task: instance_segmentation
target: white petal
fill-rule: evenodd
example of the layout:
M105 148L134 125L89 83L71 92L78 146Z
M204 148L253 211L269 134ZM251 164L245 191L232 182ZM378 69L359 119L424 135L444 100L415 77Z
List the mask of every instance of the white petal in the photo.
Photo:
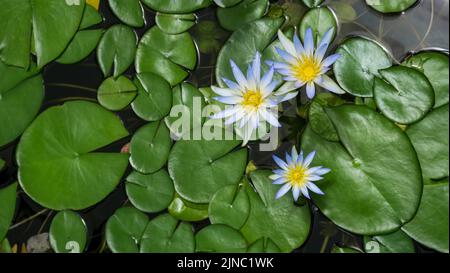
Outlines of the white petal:
M326 75L322 75L322 81L318 82L316 82L318 85L331 92L338 94L344 94L345 92L345 91L341 89L337 83L333 81L330 77Z
M247 85L247 81L244 75L237 65L235 64L233 60L230 60L230 64L232 69L233 74L237 82L241 87L242 90L246 89Z
M311 191L315 193L320 195L324 195L324 194L314 183L310 182L309 181L306 185Z
M282 85L275 93L275 95L282 95L294 90L297 89L296 84L297 83L290 81L292 82L287 82Z
M231 89L239 90L241 89L239 85L237 83L226 78L222 78L223 82Z
M259 84L261 76L261 54L258 52L256 52L255 57L253 63L253 76L257 84Z
M278 30L278 37L281 43L285 50L291 54L291 55L296 56L296 51L294 45L284 34L281 30Z
M287 94L281 96L277 96L278 102L279 103L286 101L288 101L294 98L298 95L298 91L294 92L291 92Z
M326 44L327 46L327 48L330 44L333 37L334 32L334 28L333 27L329 29L324 35L319 45L320 48L321 46Z
M256 79L254 77L254 73L253 68L249 63L247 73L247 85L248 89L252 90L256 90Z
M268 72L266 73L265 74L261 80L260 84L260 88L263 89L264 89L269 85L271 84L273 79L275 68L274 66L271 66Z
M281 56L279 57L281 57L289 63L291 64L295 64L299 61L294 57L296 56L292 55L286 51L283 50L277 47L276 48L277 53Z
M229 96L225 97L215 97L214 99L225 104L229 104L231 105L236 104L241 102L243 98L239 96Z
M279 185L283 184L287 182L287 179L284 177L280 177L282 178L279 178L275 180L274 180L272 184Z
M302 187L300 188L301 192L303 195L304 196L309 199L310 199L310 198L307 187L303 186L305 187Z
M214 86L211 86L212 91L217 94L221 96L227 97L228 96L238 96L240 94L240 90L235 90L228 88L222 88Z
M262 110L261 113L264 119L265 120L271 124L272 126L277 127L281 127L281 125L278 120L273 114L266 110Z
M297 162L298 156L298 155L295 145L292 147L291 154L291 156L294 162Z
M297 160L297 164L302 165L303 163L303 158L304 160L303 155L303 151L301 150Z
M238 107L234 107L232 108L226 109L218 113L214 114L211 118L215 119L219 119L228 117L236 113L239 109Z
M329 173L331 170L327 168L324 168L320 166L316 166L318 167L314 167L307 170L306 173L310 175L318 175L320 176Z
M294 46L296 50L297 55L300 56L304 55L305 54L305 50L297 34L294 34Z
M288 167L286 163L287 162L285 162L281 159L275 155L272 155L272 157L275 162L278 166L284 170L287 170L287 166Z
M225 121L225 125L228 125L237 122L242 119L242 118L245 114L245 111L241 108L239 106L238 110L239 108L238 112L237 112L228 119Z
M291 165L293 161L292 160L291 156L286 152L285 155L286 159L286 163L289 165Z
M312 55L314 50L314 43L315 45L312 29L310 28L309 27L306 31L304 39L304 44L305 50L307 54Z
M315 86L313 82L311 82L307 84L306 89L306 93L308 98L310 99L314 98L315 94Z
M339 53L335 54L329 56L323 60L322 65L324 67L328 67L335 63L341 56L341 54L337 54Z
M310 176L308 177L308 181L319 181L323 179L323 177L315 175Z
M306 168L309 167L309 166L313 160L315 156L316 152L317 151L314 151L309 154L307 156L304 160L302 165Z
M328 44L324 44L319 47L318 48L315 53L314 56L317 60L318 62L322 62L323 58L325 55L328 48Z
M287 183L286 184L282 186L278 192L276 194L275 198L278 199L285 195L291 188L292 187L291 184Z
M293 192L293 196L295 201L298 201L300 194L300 188L298 186L294 186L292 192Z

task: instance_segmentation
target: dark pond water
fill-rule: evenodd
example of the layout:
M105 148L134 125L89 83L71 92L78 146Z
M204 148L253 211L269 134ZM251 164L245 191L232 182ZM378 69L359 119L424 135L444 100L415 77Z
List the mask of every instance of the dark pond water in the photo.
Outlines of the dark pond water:
M423 0L404 13L393 15L383 15L368 8L363 0L332 0L324 2L335 10L340 22L340 28L336 41L336 45L349 35L365 35L378 41L391 51L395 59L399 62L409 53L427 49L435 49L448 50L449 12L448 0ZM96 62L95 53L91 56L81 63L73 65L50 64L45 70L46 97L42 110L54 105L60 104L67 100L84 99L96 101L96 90L104 78ZM43 232L47 232L54 212L45 210L27 197L24 193L20 191L15 220L16 227L10 230L8 234L11 244L24 244L30 237ZM297 252L328 252L334 244L362 248L362 238L339 229L312 206L313 218L313 228L309 239ZM117 209L128 201L122 184L106 199L94 207L81 212L90 232L90 242L88 252L97 252L104 248L103 228L106 221ZM203 33L198 26L190 30L198 43L203 39L210 39L217 48L210 54L201 53L197 70L186 80L201 87L214 84L214 67L217 50L230 34L222 29L213 29L213 33ZM0 150L0 157L7 161L7 169L0 174L0 187L16 181L17 169L14 156L17 141ZM293 109L288 110L282 119L288 125L282 135L296 134L305 122L296 116ZM134 115L130 108L118 113L131 134L145 123ZM256 145L250 145L250 156L259 167L272 167L271 154L259 152ZM101 11L106 21L100 26L105 28L120 22L111 14L106 1L102 1ZM211 8L197 12L199 22L215 22L215 10ZM298 16L307 10L296 0L278 1L277 4L296 8ZM135 31L141 37L148 27L154 25L154 12L146 9L147 27ZM118 151L131 139L127 138L106 148L109 151ZM291 148L292 143L284 142L277 153ZM205 221L194 225L197 229L209 223ZM22 225L16 225L32 216L36 216ZM418 251L430 251L417 244ZM135 72L131 69L125 74L132 76Z

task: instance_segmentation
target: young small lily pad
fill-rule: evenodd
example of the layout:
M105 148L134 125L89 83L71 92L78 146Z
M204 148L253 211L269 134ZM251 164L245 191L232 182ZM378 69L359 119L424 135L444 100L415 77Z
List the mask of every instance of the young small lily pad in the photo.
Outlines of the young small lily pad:
M193 14L173 14L157 13L155 20L159 28L166 33L171 34L179 34L188 30L196 24L197 17Z
M84 252L86 247L87 237L87 228L85 223L79 214L69 210L65 210L60 212L56 214L52 221L50 228L49 234L49 238L52 249L57 253L79 253Z
M221 26L226 29L232 31L236 30L247 23L258 19L262 17L267 12L269 5L269 0L243 0L242 2L234 6L225 8L217 8L217 18Z
M140 128L134 135L130 144L130 162L134 169L145 174L152 173L162 168L166 164L172 144L172 141L170 137L170 133L163 121L157 121L148 124Z
M111 71L113 69L112 76L117 77L125 72L133 62L135 56L136 50L137 38L135 32L131 28L124 25L114 25L107 30L103 35L97 49L97 56L100 67L105 77L111 75Z
M150 221L142 236L140 253L193 253L195 250L195 242L193 228L190 223L180 222L169 214L164 214L158 216Z
M142 6L140 0L129 0L125 1L121 0L108 0L109 6L115 15L124 23L132 27L143 27L145 23L144 16L144 11Z
M0 241L3 241L7 233L14 216L16 205L17 187L17 183L14 183L4 188L0 189L0 207L2 208L0 211Z
M355 37L347 40L342 44L339 47L336 52L337 53L341 54L341 56L336 62L333 67L335 76L337 81L342 88L349 93L355 96L366 97L373 97L373 82L375 76L380 76L378 71L390 67L392 64L392 60L386 51L379 45L375 42L367 38L359 37Z
M324 35L328 30L333 29L333 40L336 35L338 28L338 23L337 18L333 11L328 7L319 7L310 10L305 14L300 23L299 28L299 33L302 40L304 40L307 29L311 28L313 32L315 44L318 45L322 39Z
M424 117L434 104L434 96L433 87L423 73L414 69L402 66L396 66L389 68L378 71L381 75L381 79L377 77L375 79L373 92L377 106L386 117L395 122L402 124L410 124Z
M98 90L97 97L100 104L108 110L117 111L124 109L126 107L133 101L137 94L137 89L131 80L124 76L119 76L118 78L110 77L103 81Z
M405 233L401 230L397 231L389 234L372 236L364 236L364 244L365 252L370 253L415 253L415 248L413 240Z
M212 4L212 0L188 0L178 1L180 0L173 1L169 4L167 4L167 0L142 0L142 2L150 8L159 12L168 13L178 14L183 13L189 13L207 7Z
M172 201L168 208L169 213L176 218L183 221L187 221L192 222L201 221L207 219L209 215L208 212L208 204L195 204L183 199L177 193L175 197Z
M366 4L372 8L380 12L385 13L396 13L404 11L408 9L414 5L418 0L394 0L396 1L388 0L366 0Z
M166 170L162 169L152 174L144 174L134 171L126 178L126 192L130 201L135 207L144 212L150 213L162 211L168 207L172 200L175 192L172 180L170 178Z
M240 232L226 225L218 224L213 224L206 227L202 229L195 235L196 247L196 252L207 253L241 253L245 252L247 248L247 244L246 240Z

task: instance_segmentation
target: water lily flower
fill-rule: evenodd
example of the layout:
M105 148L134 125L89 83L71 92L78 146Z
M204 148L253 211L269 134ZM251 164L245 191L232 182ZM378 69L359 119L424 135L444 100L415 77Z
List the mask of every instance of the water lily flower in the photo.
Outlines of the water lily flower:
M317 48L315 49L313 33L311 28L308 28L305 35L304 44L302 44L297 34L294 34L293 43L279 30L278 35L280 41L283 49L276 48L277 52L286 62L269 62L273 64L277 72L284 76L284 80L293 84L296 89L306 85L306 91L308 98L312 99L315 95L316 91L315 84L316 84L334 93L341 94L345 93L326 73L330 70L330 66L336 62L341 54L334 54L325 58L325 55L331 42L334 31L331 27L324 35Z
M292 189L294 200L297 201L301 194L310 200L309 190L320 195L324 194L313 182L323 179L322 176L330 172L330 169L322 167L323 166L310 167L316 153L315 150L306 156L306 158L303 157L303 151L298 154L294 145L290 155L286 152L286 162L273 154L273 158L276 163L281 169L273 170L274 174L269 177L273 182L273 184L279 185L283 185L276 194L276 199L279 199Z
M266 121L271 125L277 127L282 127L277 118L277 104L295 97L291 94L276 96L273 91L280 85L280 81L274 81L273 78L275 70L273 66L261 78L261 54L257 52L253 61L248 68L246 77L233 60L230 60L232 71L236 82L229 79L223 78L224 82L228 88L223 88L211 86L212 90L219 95L213 99L228 105L226 109L212 116L213 119L220 119L225 118L225 126L234 123L239 124L239 128L244 128L243 145L247 144L254 131L258 128L261 123Z

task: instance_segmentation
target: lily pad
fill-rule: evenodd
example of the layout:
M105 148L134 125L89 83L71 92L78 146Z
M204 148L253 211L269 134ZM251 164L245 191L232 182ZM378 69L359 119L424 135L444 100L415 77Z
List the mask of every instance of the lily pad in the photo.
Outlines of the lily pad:
M145 23L144 16L144 11L142 6L139 0L129 0L125 1L121 0L108 0L109 6L115 15L124 23L132 27L143 27Z
M380 12L385 13L396 13L404 11L408 9L414 5L417 1L418 0L398 0L394 1L390 0L366 0L366 4L370 6L372 8Z
M305 5L310 8L318 7L318 6L324 2L324 0L302 0Z
M152 173L162 168L166 164L170 151L172 145L172 141L170 137L170 133L163 121L159 121L150 123L142 127L136 132L131 141L130 148L130 162L134 169L142 173Z
M148 216L137 209L133 207L124 207L119 209L107 220L105 231L106 242L110 250L115 253L139 253L140 251L141 240L145 230L149 222Z
M424 186L422 199L417 213L413 219L402 228L407 234L415 240L428 247L438 251L448 253L449 251L449 192L448 179L435 184L426 185Z
M314 40L316 45L318 45L327 31L333 28L332 41L336 35L338 28L338 24L337 17L331 9L327 7L319 7L310 10L305 14L300 23L299 28L300 37L304 40L307 29L311 28L313 32Z
M56 61L63 64L73 64L81 61L86 58L94 51L98 44L103 34L103 30L97 29L99 30L83 30L78 32L68 46L61 56Z
M31 198L42 206L56 210L72 209L77 210L84 209L95 204L103 199L116 188L128 164L128 155L117 153L91 152L129 135L118 117L96 104L84 101L72 101L60 106L51 107L37 117L33 123L29 126L23 135L17 149L17 160L19 168L19 181L23 189Z
M14 183L4 188L0 189L0 207L2 208L0 211L0 241L3 241L7 233L14 216L16 207L16 199L17 183Z
M402 124L410 124L424 117L434 104L434 96L433 87L423 73L414 69L401 66L396 66L379 71L383 79L375 78L373 93L377 106L385 116L395 122Z
M233 79L234 78L230 64L230 60L234 60L238 67L242 69L247 68L248 64L252 62L257 51L262 52L270 45L279 28L283 25L284 19L280 18L275 19L269 18L263 18L247 24L233 33L229 39L224 45L218 56L216 67L216 79L218 84L222 87L226 86L222 78Z
M169 5L166 0L142 0L148 7L159 12L170 13L176 13L174 14L183 13L189 13L207 7L212 4L212 0L195 0L171 1Z
M135 207L144 212L150 213L162 211L168 207L172 200L175 192L172 180L170 178L166 170L162 169L152 174L142 174L138 172L133 172L127 177L126 190L127 195L130 201Z
M195 204L185 200L177 194L171 203L168 208L169 213L176 218L183 221L187 221L191 222L200 221L207 219L209 215L208 212L208 204Z
M246 251L247 247L247 243L245 239L240 232L226 225L218 224L214 224L205 227L201 230L195 235L196 247L196 252L209 253L242 253Z
M80 30L84 30L93 26L99 24L103 21L103 19L99 12L98 12L96 8L90 5L86 5L85 8L83 15L82 20L79 27Z
M138 89L138 94L132 105L133 111L141 118L147 121L156 121L160 120L169 114L172 104L172 91L168 82L158 75L151 73L142 73L136 75L135 84Z
M78 5L67 5L66 1L56 0L24 0L20 1L0 0L0 19L0 43L2 47L0 54L0 59L7 64L24 68L30 67L30 55L33 45L36 55L38 68L41 68L60 56L74 36L78 29L82 18L85 7L85 1L78 1Z
M272 180L269 179L270 171L266 170L258 170L250 173L250 177L255 190L251 187L247 185L247 193L249 197L251 210L247 221L241 230L247 241L251 244L262 238L269 238L280 248L281 252L289 252L301 246L307 240L311 225L311 215L308 204L301 207L296 206L291 195L286 195L279 199L275 199L276 193L280 187L272 184Z
M277 245L269 238L266 239L262 238L251 244L247 250L247 253L280 253L281 251Z
M326 107L336 106L344 104L345 101L339 97L330 93L320 93L315 97L310 106L308 116L310 126L313 131L325 139L329 141L339 141L339 137L335 128L325 111Z
M82 218L75 212L66 210L58 213L53 219L50 227L49 236L51 246L53 250L57 253L79 253L83 252L86 247L87 237L87 228Z
M218 6L222 8L230 7L235 5L243 1L244 0L214 0L214 3Z
M173 14L157 13L155 20L157 25L164 32L170 34L179 34L188 30L196 24L197 17L193 14Z
M5 253L12 253L11 245L10 244L8 240L6 239L2 240L4 241L0 241L0 254Z
M364 239L365 252L370 253L415 253L415 248L413 240L405 233L401 230L399 230L391 234L372 236L365 236Z
M321 211L336 224L343 228L355 233L368 235L393 232L406 223L413 217L420 201L422 182L420 167L416 154L408 138L400 128L378 113L366 106L346 105L325 110L337 131L341 142L329 142L319 136L308 126L301 139L302 146L305 151L318 151L314 163L331 169L332 171L316 183L326 195L313 195L312 198Z
M195 250L195 241L193 232L193 228L190 223L180 222L170 214L163 214L150 221L141 239L141 253L193 253Z
M422 120L417 123L410 126L406 131L417 153L421 166L423 176L426 181L432 179L441 179L449 176L449 153L448 149L449 145L449 139L448 135L449 129L449 105L447 104L432 111Z
M169 156L168 168L170 175L173 179L176 191L182 197L189 201L196 203L208 203L216 191L225 186L238 184L245 170L247 158L247 153L246 149L233 150L242 142L233 140L181 140L176 142Z
M0 86L0 122L1 126L0 135L0 147L9 143L21 135L37 114L41 106L44 96L43 78L33 64L28 71L21 68L12 67L6 65L0 61Z
M359 37L347 39L335 52L342 55L335 63L333 67L335 76L337 81L342 88L349 93L355 96L364 97L373 97L373 82L375 76L380 77L379 70L387 68L392 65L391 59L387 52L377 43L367 38Z
M250 203L245 188L239 186L231 185L223 188L217 191L213 196L209 205L209 217L212 224L225 224L235 229L239 230L245 223L249 215L250 211Z
M100 104L108 110L117 111L124 109L126 107L133 101L137 94L137 89L131 80L124 76L120 76L117 78L112 77L105 79L100 86L97 94L97 98Z
M100 67L105 77L111 75L113 69L112 76L117 77L125 72L133 62L135 56L136 50L137 38L135 32L131 28L124 25L114 25L107 30L103 35L99 43L97 50L97 56Z
M434 107L436 108L448 103L449 101L449 58L447 54L436 52L424 52L408 57L403 64L404 65L417 69L425 74L428 79L433 87L435 94L435 103Z
M332 253L349 254L356 254L361 253L363 252L359 250L351 247L340 247L335 245L332 249L331 252Z
M239 29L242 26L249 22L251 22L260 18L267 12L269 5L269 0L243 0L242 2L234 6L226 8L217 8L217 18L221 26L226 29L232 31Z
M136 59L136 69L138 73L151 72L160 76L174 86L183 81L189 74L187 70L192 70L195 68L197 61L197 50L190 34L186 32L174 35L164 33L162 30L157 27L153 27L145 33L140 42L137 50Z

